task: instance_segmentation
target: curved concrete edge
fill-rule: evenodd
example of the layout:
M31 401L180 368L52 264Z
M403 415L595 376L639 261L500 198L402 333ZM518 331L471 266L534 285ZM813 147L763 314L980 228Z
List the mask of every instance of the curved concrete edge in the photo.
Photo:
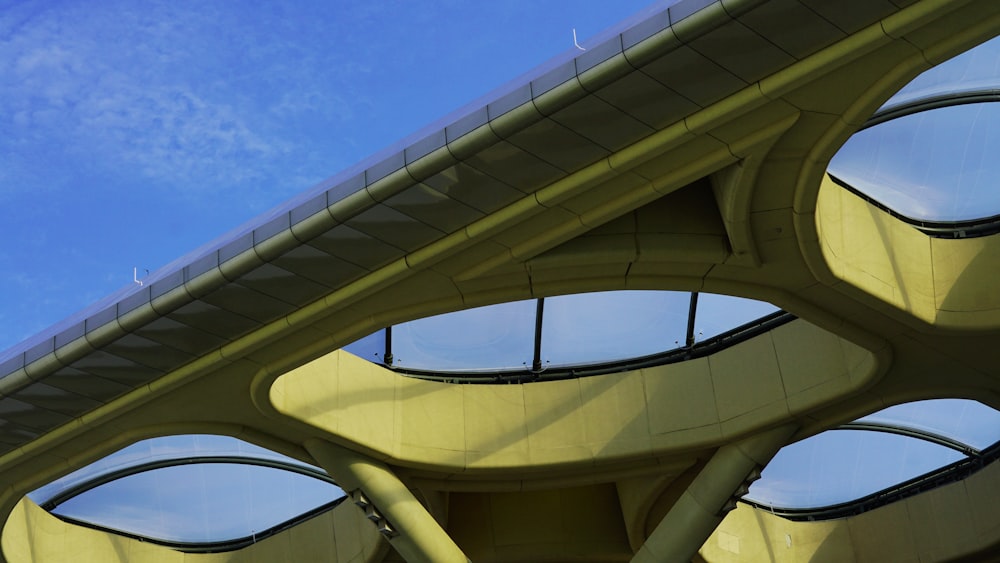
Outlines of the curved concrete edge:
M958 332L1000 327L1000 303L962 303L948 296L980 295L963 286L960 291L953 291L959 275L968 276L964 268L979 254L997 255L1000 245L990 244L990 238L951 240L931 238L834 184L825 173L826 165L843 143L858 129L883 101L923 71L996 35L1000 18L994 5L993 14L983 18L983 4L972 2L921 2L898 12L881 23L881 30L890 41L875 42L865 64L878 69L857 95L841 97L851 102L844 112L845 118L834 120L811 150L796 185L793 220L803 258L817 281L879 306L895 319L921 332ZM939 24L948 18L964 23L959 27ZM885 244L855 244L882 240ZM888 51L883 57L878 49ZM889 50L900 51L891 56Z
M518 385L455 385L408 378L339 350L280 376L270 389L269 401L279 414L310 426L317 435L393 464L426 469L445 475L498 473L515 480L543 470L561 473L610 467L627 460L654 460L717 447L722 443L740 439L771 426L788 423L829 402L841 400L868 386L885 368L877 355L801 319L704 358L616 374Z
M768 561L772 563L790 563L800 561L836 561L840 562L924 560L941 561L961 560L966 561L992 560L1000 543L1000 526L995 515L996 506L1000 503L1000 464L994 463L970 477L855 516L816 522L794 522L744 504L729 514L699 550L704 560L720 563L747 561Z
M234 561L266 561L276 563L298 563L304 561L328 561L334 563L374 563L382 560L388 547L364 515L348 502L240 550L215 553L184 553L171 548L65 522L24 498L13 509L0 537L5 563L62 563L69 561L80 563L228 563Z
M715 453L658 525L633 558L631 563L655 563L665 561L690 561L722 520L730 505L735 506L735 498L741 495L737 491L742 484L748 484L748 477L754 469L763 467L787 441L796 430L796 425L789 424L751 436L742 441L724 445Z
M464 563L470 561L438 523L388 466L351 450L320 440L311 439L305 443L305 447L317 461L349 494L359 513L363 510L366 516L388 539L393 548L409 562Z

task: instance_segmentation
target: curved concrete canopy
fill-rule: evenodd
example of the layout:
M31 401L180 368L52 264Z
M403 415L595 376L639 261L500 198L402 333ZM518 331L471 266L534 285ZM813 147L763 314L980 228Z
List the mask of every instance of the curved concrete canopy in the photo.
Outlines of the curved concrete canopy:
M142 437L187 432L229 434L322 465L374 512L366 529L362 511L346 503L332 512L359 535L344 552L296 527L259 544L277 546L297 541L336 560L436 559L620 561L662 556L724 560L739 552L701 548L744 478L783 444L902 401L945 396L966 397L999 407L996 341L1000 306L993 281L997 239L933 240L838 187L823 175L833 153L883 102L916 74L995 35L1000 28L1000 5L990 1L685 1L643 20L572 60L567 60L374 163L365 164L157 276L155 281L9 353L0 366L0 473L5 479L0 508L9 514L25 492ZM573 292L622 288L702 290L767 300L803 319L717 355L664 370L531 385L444 389L367 368L335 349L387 324L478 305ZM5 526L3 548L10 559L92 553L101 560L169 560L173 556L53 522L24 502ZM906 505L897 504L865 514L865 527L886 529L902 510L980 518L975 541L956 548L947 537L919 552L921 558L984 557L1000 540L996 511L955 499L952 485ZM727 522L711 540L732 547L757 531ZM833 560L869 560L870 554L829 537ZM996 472L982 472L962 487L996 484ZM582 427L575 422L590 404L601 407ZM939 517L932 521L950 530L966 520ZM262 546L281 561L294 551ZM254 548L232 557L260 558ZM28 532L49 529L44 540Z

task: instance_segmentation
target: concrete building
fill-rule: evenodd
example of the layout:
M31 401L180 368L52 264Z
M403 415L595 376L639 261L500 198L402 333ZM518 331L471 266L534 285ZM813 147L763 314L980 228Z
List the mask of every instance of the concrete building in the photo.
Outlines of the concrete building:
M780 448L901 402L958 397L1000 409L1000 291L995 282L1000 246L989 217L979 221L911 221L833 180L826 170L834 154L895 93L918 74L993 37L1000 28L1000 4L989 0L684 0L612 33L598 46L546 66L489 102L335 179L143 285L96 306L17 348L0 363L0 510L6 517L1 543L6 561L477 561L992 561L1000 546L1000 468L977 453L981 465L832 518L790 519L749 503L732 504L742 487ZM669 356L583 377L571 368L542 375L539 364L501 376L450 373L414 377L339 349L387 326L474 307L580 293L623 290L701 292L763 300L789 312L710 349L683 342ZM322 468L351 496L334 507L230 550L180 549L59 519L23 495L140 440L182 433L232 436Z

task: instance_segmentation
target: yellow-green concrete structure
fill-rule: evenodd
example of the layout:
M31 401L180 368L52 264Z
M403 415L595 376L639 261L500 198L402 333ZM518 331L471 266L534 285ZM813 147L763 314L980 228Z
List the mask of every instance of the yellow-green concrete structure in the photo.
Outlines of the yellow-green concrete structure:
M822 521L790 521L744 503L726 512L741 485L782 447L891 405L939 397L966 398L1000 409L1000 235L950 239L930 236L839 185L826 174L831 156L889 97L923 71L1000 33L1000 2L983 0L683 0L524 83L354 176L337 177L307 200L280 212L0 365L0 505L3 560L12 562L383 562L992 561L1000 559L1000 468L995 463L969 477L854 516ZM462 309L538 297L627 289L699 291L766 300L798 318L705 357L591 377L513 384L456 384L412 378L339 349L388 325ZM335 508L240 549L213 553L185 552L60 520L25 498L25 493L141 439L176 434L216 434L236 437L321 467L352 497Z

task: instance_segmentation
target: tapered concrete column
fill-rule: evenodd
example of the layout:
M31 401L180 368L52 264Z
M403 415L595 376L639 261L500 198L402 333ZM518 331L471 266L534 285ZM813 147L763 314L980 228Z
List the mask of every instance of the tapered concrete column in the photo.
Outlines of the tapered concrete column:
M411 563L468 563L469 559L465 555L420 502L413 495L388 466L376 460L337 445L322 440L314 439L306 442L305 447L316 460L337 482L349 494L360 489L371 504L391 526L395 533L387 535L390 543L405 560Z
M689 563L724 517L723 509L754 468L764 466L786 442L796 429L795 425L788 425L770 430L735 443L721 446L647 539L631 563Z

